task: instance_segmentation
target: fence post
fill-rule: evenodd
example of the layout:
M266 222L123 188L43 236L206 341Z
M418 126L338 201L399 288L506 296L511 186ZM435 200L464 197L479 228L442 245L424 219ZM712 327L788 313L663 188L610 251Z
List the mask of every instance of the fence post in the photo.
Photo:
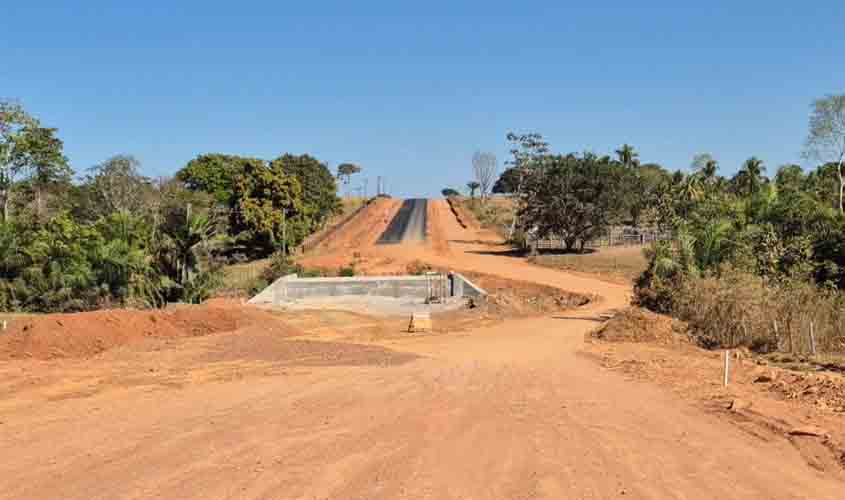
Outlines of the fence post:
M724 378L723 383L724 387L727 387L729 383L730 358L730 349L725 350L724 365Z

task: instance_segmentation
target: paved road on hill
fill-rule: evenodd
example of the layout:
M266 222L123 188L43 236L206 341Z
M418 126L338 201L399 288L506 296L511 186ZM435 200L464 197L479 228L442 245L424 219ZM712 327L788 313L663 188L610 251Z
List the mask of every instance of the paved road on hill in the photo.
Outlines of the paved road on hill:
M378 240L377 244L394 244L417 241L424 241L426 237L427 213L427 199L409 199L404 201L402 206L385 231Z

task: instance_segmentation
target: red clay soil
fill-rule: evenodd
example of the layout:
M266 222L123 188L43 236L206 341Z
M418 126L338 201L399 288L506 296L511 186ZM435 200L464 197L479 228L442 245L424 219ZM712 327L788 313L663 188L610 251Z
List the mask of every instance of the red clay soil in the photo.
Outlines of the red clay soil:
M324 251L340 251L356 249L365 246L372 246L398 211L402 200L385 198L379 198L358 213L341 228L321 243L314 252L318 254Z
M473 214L464 206L462 202L454 198L448 198L447 202L451 211L458 222L463 228L471 230L477 230L481 228L480 224Z
M0 360L31 358L44 360L62 358L85 358L94 356L112 348L137 342L147 338L170 338L193 337L245 329L262 323L286 336L298 334L294 329L287 330L276 322L270 321L273 315L259 309L216 301L202 306L183 306L166 310L131 310L121 309L69 314L52 314L32 317L15 323L9 331L0 337Z

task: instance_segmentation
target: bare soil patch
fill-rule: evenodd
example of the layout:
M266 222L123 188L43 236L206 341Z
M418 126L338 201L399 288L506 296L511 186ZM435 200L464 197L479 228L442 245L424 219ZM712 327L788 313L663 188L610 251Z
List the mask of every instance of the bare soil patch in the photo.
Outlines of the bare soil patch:
M731 375L728 387L722 386L724 352L705 350L690 343L683 324L671 318L632 308L621 313L590 334L584 352L609 370L620 372L631 378L651 381L680 393L687 399L698 402L702 407L754 435L768 440L773 435L791 442L812 467L845 477L845 386L845 377L836 373L821 373L797 372L777 366L744 350L731 351ZM811 434L807 429L815 429Z
M277 335L288 336L300 334L276 322L268 321L268 313L259 309L225 301L215 301L206 305L194 306L181 306L165 310L135 310L119 309L70 314L52 314L30 317L16 322L0 339L0 359L14 359L31 358L44 360L62 358L88 358L113 348L151 338L165 339L201 336L265 325Z

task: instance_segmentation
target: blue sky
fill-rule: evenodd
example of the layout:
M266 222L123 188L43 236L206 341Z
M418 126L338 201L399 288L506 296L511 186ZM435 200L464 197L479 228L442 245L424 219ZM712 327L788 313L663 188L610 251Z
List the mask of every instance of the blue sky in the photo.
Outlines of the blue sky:
M545 135L557 152L590 150L606 154L625 141L636 146L644 160L686 169L695 153L710 152L721 162L723 174L732 174L744 159L754 154L765 160L771 174L779 164L799 161L811 100L829 93L845 93L845 10L840 1L786 2L593 2L575 7L563 1L291 2L249 2L236 2L20 2L4 7L0 25L0 96L18 99L47 125L59 128L73 166L80 171L116 153L138 156L147 175L170 175L198 153L219 152L272 158L283 152L310 153L333 165L349 160L363 165L371 190L378 175L387 177L389 191L398 196L435 195L445 186L463 186L471 175L470 158L476 149L494 151L502 164L507 155L506 131L537 131Z

